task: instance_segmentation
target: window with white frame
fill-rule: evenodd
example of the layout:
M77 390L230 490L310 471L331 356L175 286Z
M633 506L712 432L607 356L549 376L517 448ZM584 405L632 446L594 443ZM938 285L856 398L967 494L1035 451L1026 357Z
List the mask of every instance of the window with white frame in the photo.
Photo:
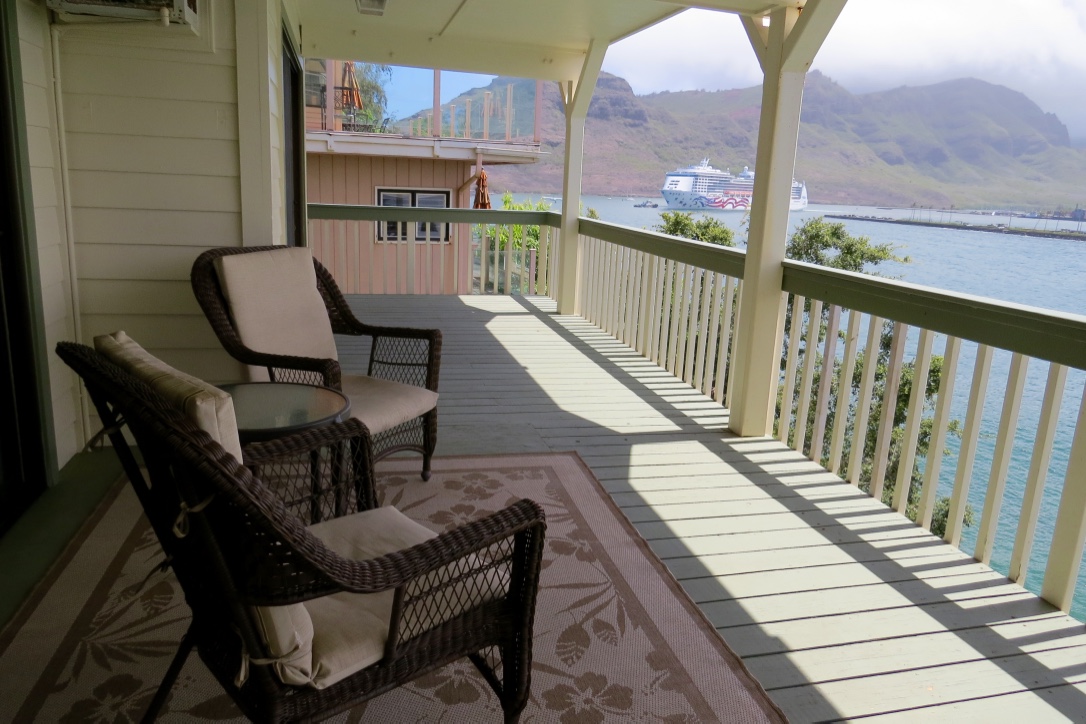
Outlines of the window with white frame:
M410 233L416 242L440 242L449 240L449 224L434 222L417 222L410 225L406 222L385 221L377 223L377 240L389 242L405 242L410 240ZM378 188L376 194L378 206L429 208L449 208L451 194L451 190L387 189Z

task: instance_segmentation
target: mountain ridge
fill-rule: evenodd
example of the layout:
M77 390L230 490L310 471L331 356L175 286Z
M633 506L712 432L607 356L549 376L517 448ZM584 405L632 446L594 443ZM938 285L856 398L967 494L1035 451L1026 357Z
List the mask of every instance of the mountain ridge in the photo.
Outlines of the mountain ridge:
M927 86L904 86L880 92L854 94L816 70L806 78L795 177L807 182L811 203L873 205L1000 208L1072 208L1086 204L1086 149L1075 147L1064 125L1016 90L966 77ZM602 73L586 117L583 192L588 194L656 196L667 172L708 157L717 168L755 168L761 86L721 91L666 91L637 97L626 80ZM494 166L488 169L492 189L552 194L561 192L564 126L563 106L556 84L544 84L541 136L545 154L540 163L523 166ZM481 95L484 90L514 85L514 124L532 117L535 82L497 77L488 88L473 89L452 102Z

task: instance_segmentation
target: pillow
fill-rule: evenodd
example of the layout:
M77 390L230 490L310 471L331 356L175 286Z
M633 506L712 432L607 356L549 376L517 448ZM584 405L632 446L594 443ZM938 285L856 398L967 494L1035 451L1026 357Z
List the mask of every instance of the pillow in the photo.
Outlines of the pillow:
M206 432L238 461L242 460L241 448L232 398L229 394L201 380L169 366L146 351L122 330L111 334L95 337L94 344L96 350L118 366L142 380L185 415L195 425Z
M215 260L216 271L235 326L244 345L257 352L327 359L339 359L327 310L318 289L311 251L303 247L285 247L281 249L224 256Z

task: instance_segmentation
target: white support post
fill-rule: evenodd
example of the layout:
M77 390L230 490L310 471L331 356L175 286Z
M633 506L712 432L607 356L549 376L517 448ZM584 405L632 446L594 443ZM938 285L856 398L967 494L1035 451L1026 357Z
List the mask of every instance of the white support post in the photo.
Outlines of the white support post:
M738 327L734 374L734 399L730 400L730 430L741 436L771 435L780 361L773 356L782 332L779 311L788 223L790 194L796 154L804 78L817 51L844 6L846 0L809 0L801 13L795 6L772 11L767 33L758 18L744 17L743 22L764 74L755 183L743 283L742 313Z
M559 248L557 301L559 314L578 314L581 309L580 291L581 287L581 249L579 233L579 219L583 158L584 129L587 112L607 47L605 42L595 40L590 44L578 81L567 81L561 88L565 105L565 155L562 206L561 244Z

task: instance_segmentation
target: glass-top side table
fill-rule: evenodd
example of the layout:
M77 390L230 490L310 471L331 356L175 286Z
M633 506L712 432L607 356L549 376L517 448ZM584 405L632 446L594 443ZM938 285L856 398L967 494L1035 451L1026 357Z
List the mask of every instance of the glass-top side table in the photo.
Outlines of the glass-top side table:
M219 388L230 394L233 400L240 441L245 443L269 440L306 429L345 420L350 414L350 400L336 389L299 383L269 382L222 384Z

